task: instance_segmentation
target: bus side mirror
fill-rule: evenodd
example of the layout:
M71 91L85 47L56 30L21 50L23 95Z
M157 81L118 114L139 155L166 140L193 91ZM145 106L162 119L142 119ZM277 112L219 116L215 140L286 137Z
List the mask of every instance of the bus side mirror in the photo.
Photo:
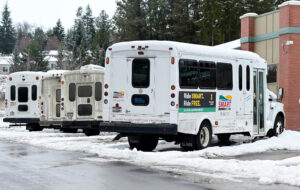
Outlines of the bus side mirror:
M279 88L279 90L278 95L280 100L282 100L284 96L284 89L283 88Z

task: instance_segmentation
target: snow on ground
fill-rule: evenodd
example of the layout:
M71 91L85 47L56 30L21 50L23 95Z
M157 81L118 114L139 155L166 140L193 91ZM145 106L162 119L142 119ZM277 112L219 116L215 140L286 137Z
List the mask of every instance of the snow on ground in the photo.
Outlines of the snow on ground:
M268 184L281 183L300 187L300 156L290 158L282 160L258 160L246 161L235 159L229 159L223 157L268 152L266 151L287 150L300 151L300 133L293 131L286 131L278 137L266 138L252 142L253 139L239 136L233 138L235 145L219 147L215 142L213 147L198 151L190 152L183 152L178 145L164 142L160 142L155 152L142 152L134 150L132 151L128 149L127 139L113 143L114 134L101 134L100 136L88 137L80 133L74 134L62 133L58 130L47 129L41 132L27 132L24 127L17 127L9 128L8 125L0 122L0 140L27 144L59 150L82 151L98 155L98 158L91 158L96 161L111 161L115 160L128 162L139 165L182 174L193 174L241 182L247 178L252 178L257 179L260 184Z

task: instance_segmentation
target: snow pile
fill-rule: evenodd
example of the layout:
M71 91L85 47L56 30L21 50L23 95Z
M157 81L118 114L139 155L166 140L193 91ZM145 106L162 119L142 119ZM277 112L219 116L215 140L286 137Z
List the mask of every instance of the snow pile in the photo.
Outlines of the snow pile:
M50 148L59 150L82 151L99 155L99 160L104 161L119 160L133 163L135 164L183 174L195 174L242 182L245 178L253 178L262 184L268 184L281 183L300 187L300 156L290 158L281 160L251 160L246 161L234 159L222 158L228 156L244 155L256 153L262 153L267 151L286 150L300 151L300 143L296 143L300 140L300 133L293 131L286 131L278 137L268 138L262 139L252 143L248 143L249 139L239 136L232 139L241 142L236 145L221 147L216 146L199 151L189 152L185 152L181 151L180 147L171 143L160 142L155 152L143 152L134 150L132 151L128 149L127 139L113 143L114 134L103 134L93 137L87 137L82 134L67 134L61 133L57 130L45 130L41 132L27 132L24 127L11 128L3 127L0 130L0 140L3 140L22 143L26 143L37 146ZM246 139L247 143L242 144Z

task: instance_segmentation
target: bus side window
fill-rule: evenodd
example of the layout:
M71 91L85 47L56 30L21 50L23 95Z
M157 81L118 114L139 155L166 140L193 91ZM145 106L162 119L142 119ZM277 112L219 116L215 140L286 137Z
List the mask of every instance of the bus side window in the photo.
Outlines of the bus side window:
M188 59L180 59L179 62L179 82L180 88L191 89L197 89L198 87L199 66L199 64L196 60Z
M239 65L239 90L241 91L243 88L243 75L242 72L243 74L242 66L243 65Z
M14 85L13 84L10 88L10 97L11 101L15 101L16 99L16 86Z
M216 87L216 66L214 62L200 61L199 62L200 66L199 73L199 86L200 88L204 88L215 89Z
M232 65L228 63L217 63L217 85L218 89L223 90L232 90L233 86L232 71Z
M95 99L96 101L100 101L102 98L102 83L100 82L96 82L95 85Z
M247 85L246 83L247 89L248 92L250 89L250 68L248 64L246 70L246 74L247 80L246 78L247 81Z
M69 99L71 102L75 101L76 91L76 87L75 83L70 83L69 86Z
M32 95L32 99L33 101L37 100L37 86L36 85L32 85L32 90L31 88Z

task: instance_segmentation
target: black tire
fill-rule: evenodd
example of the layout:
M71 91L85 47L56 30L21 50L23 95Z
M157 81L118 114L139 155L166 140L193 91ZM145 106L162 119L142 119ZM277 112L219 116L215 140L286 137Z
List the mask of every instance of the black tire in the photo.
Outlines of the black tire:
M193 141L193 144L194 150L200 150L209 147L211 143L212 137L212 131L211 124L209 122L205 121L201 124L198 134L195 137L195 141Z
M63 131L65 133L77 133L78 129L76 128L64 128L60 130Z
M147 152L153 151L156 147L158 143L158 139L159 140L157 136L128 136L128 141L130 149L132 149L137 148L135 149Z
M223 144L228 144L229 142L229 141L231 134L218 134L217 137L219 141Z
M83 131L86 136L96 136L100 134L100 130L98 129L84 129Z
M275 120L273 129L272 129L268 132L268 136L271 137L280 135L284 130L284 119L280 116L276 116L276 119Z
M35 125L29 124L27 126L26 124L26 129L30 132L38 131L42 131L43 129L44 128L39 125Z

